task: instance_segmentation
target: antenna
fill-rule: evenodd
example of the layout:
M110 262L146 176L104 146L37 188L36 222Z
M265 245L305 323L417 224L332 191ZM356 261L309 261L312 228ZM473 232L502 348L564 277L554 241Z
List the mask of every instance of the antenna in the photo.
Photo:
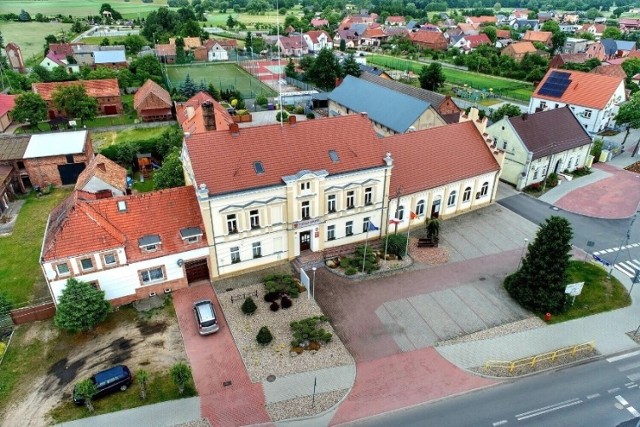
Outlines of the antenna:
M282 78L281 74L282 70L281 65L281 43L279 29L279 4L278 0L276 0L276 20L277 32L278 64L278 71L277 75L278 79L278 99L280 114L280 124L282 128L284 126L283 117L282 119L283 114L282 97L282 87L281 82Z

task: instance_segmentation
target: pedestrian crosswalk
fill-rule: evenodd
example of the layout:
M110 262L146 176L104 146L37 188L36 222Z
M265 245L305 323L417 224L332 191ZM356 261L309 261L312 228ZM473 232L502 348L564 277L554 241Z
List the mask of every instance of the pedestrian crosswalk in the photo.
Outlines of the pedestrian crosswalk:
M617 247L605 249L591 253L594 255L606 255L606 254L624 250L629 249L636 248L640 247L640 243L632 243L634 244L629 244L621 247Z
M640 260L636 259L616 263L615 268L631 278L635 277L636 270L640 270Z

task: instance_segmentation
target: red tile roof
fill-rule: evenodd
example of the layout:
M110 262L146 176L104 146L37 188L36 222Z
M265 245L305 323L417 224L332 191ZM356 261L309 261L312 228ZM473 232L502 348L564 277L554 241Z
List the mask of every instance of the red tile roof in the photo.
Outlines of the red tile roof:
M205 233L196 196L193 187L179 187L155 192L95 200L83 200L80 192L76 191L51 212L45 238L42 255L45 262L75 256L99 252L124 246L128 262L135 262L173 254L206 246L206 237L199 243L187 245L181 240L180 229L198 227ZM148 235L160 235L161 243L158 251L151 253L142 253L139 247L138 239ZM126 201L127 210L123 212L118 211L117 201Z
M233 119L226 109L205 92L199 92L186 102L179 103L175 102L176 110L176 117L184 132L192 134L201 133L206 131L202 111L201 105L206 102L211 102L214 107L216 131L224 131L228 130L230 125L234 123Z
M15 99L18 95L12 95L0 94L0 117L4 116L5 114L13 109L15 104Z
M211 195L240 191L244 189L283 185L282 177L294 174L304 169L314 170L325 169L331 174L336 174L366 169L383 165L384 150L380 148L380 140L374 131L370 121L366 116L357 114L299 122L294 125L286 124L282 126L278 124L240 129L238 135L233 135L229 132L209 132L193 135L186 139L186 147L192 164L196 185L206 184ZM339 162L332 162L328 150L335 150L339 158ZM265 172L257 174L254 167L255 162L261 162Z
M71 44L67 43L50 43L49 46L49 53L53 53L56 57L61 56L65 58L73 55L73 48Z
M388 16L386 20L386 22L393 23L403 23L405 22L405 18L402 16Z
M91 161L86 168L82 171L78 177L75 187L76 190L82 190L89 182L93 177L97 177L104 182L125 193L126 191L126 184L127 170L101 154L97 154Z
M156 44L155 46L156 54L159 56L176 56L176 48L175 44Z
M552 38L553 34L552 32L544 31L535 31L527 30L524 35L522 39L524 41L536 42L547 43L551 43Z
M511 38L511 34L510 30L503 30L499 29L497 30L496 31L496 35L497 39L509 39Z
M603 65L598 66L591 70L591 73L593 73L626 79L627 75L621 65Z
M410 39L414 42L418 43L435 44L440 43L444 41L446 44L446 40L443 34L439 32L429 31L417 31L409 34Z
M117 79L104 79L102 80L85 80L61 82L41 83L33 83L32 86L33 92L41 95L44 100L51 100L54 91L59 87L65 86L80 85L84 86L88 95L95 98L108 97L119 97L120 93Z
M329 21L325 19L315 18L313 18L310 23L312 25L310 26L316 27L327 26L329 25Z
M163 88L152 80L148 79L136 93L134 96L134 109L137 110L142 107L144 109L154 109L171 108L172 102L170 94Z
M532 96L537 98L563 102L569 104L600 109L605 107L618 87L623 83L624 79L618 77L614 77L598 74L564 70L549 69L544 77L534 92ZM569 73L571 82L565 91L563 95L559 98L539 94L539 90L543 87L545 82L554 71L558 72Z
M394 166L390 184L393 195L396 188L402 188L403 194L409 194L484 174L498 171L500 167L485 140L472 121L459 123L402 134L394 135L382 139L382 147L391 154L394 160Z
M476 35L470 35L464 36L465 40L469 42L469 47L471 48L475 48L480 45L483 44L491 44L491 42L487 35L483 33Z
M313 31L309 31L306 33L314 44L319 42L318 38L323 34L325 35L327 41L332 41L331 37L326 31L322 30L311 30Z
M537 53L537 50L531 41L525 41L514 43L509 45L502 50L507 52L511 51L515 54Z
M495 23L498 21L497 20L496 16L481 16L477 17L471 17L467 18L472 22L470 23L477 24Z

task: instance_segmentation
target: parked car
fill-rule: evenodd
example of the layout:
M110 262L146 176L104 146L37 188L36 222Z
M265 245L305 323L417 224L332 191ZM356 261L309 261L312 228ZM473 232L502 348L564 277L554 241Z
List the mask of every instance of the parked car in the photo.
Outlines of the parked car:
M200 335L206 335L214 333L219 330L219 326L213 303L209 300L201 300L196 302L195 301L193 308L197 323Z
M90 380L95 384L98 391L93 399L97 399L118 391L125 391L131 384L133 379L130 371L128 367L124 365L118 365L106 370L101 371L90 377ZM84 398L76 395L76 391L74 387L73 400L76 405L82 405L85 403Z

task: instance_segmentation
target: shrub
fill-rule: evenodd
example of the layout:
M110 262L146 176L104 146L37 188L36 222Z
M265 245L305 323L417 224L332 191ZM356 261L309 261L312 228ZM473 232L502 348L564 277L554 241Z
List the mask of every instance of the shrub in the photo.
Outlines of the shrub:
M345 275L349 276L354 275L358 272L357 271L356 269L352 267L348 267L345 271Z
M292 302L291 299L286 296L283 296L281 300L281 306L283 309L287 309L291 307L292 306Z
M257 309L257 307L252 297L247 297L243 303L241 308L244 314L249 315L254 313Z
M332 334L321 328L317 328L318 324L322 322L327 322L329 319L325 316L314 316L298 321L294 321L290 323L291 331L292 329L293 340L291 344L294 347L298 347L305 341L311 342L312 341L327 343L331 340Z
M276 121L280 122L284 122L288 120L289 114L285 111L279 111L276 115Z
M299 355L300 354L302 354L304 350L302 347L297 346L293 346L290 351L293 352L294 352Z
M264 299L265 302L269 302L270 303L276 301L280 296L280 294L276 292L269 292L265 294Z
M385 244L387 248L387 253L395 255L399 257L404 256L406 252L407 242L407 238L406 234L392 234L386 236L386 240Z
M310 120L315 119L315 114L312 112L310 112L306 114L306 118Z
M434 238L434 239L439 237L440 225L440 221L436 218L432 218L434 219L430 219L426 220L426 227L427 237L430 238Z
M304 107L302 106L297 106L296 108L295 106L294 113L297 114L304 114Z
M547 186L548 188L552 188L558 185L558 177L556 173L551 173L547 178Z
M320 343L319 343L316 341L311 341L308 346L307 349L307 350L312 351L316 351L320 349L321 347Z
M273 301L270 305L270 310L274 312L277 312L279 310L280 306L277 301Z
M263 277L266 292L269 293L286 294L293 298L297 298L299 296L300 290L296 282L291 275L283 274L272 274Z
M273 339L273 337L270 331L267 326L263 326L259 331L256 337L257 342L262 345L266 345L270 343Z
M260 105L262 107L266 107L268 103L268 100L266 96L264 95L258 95L256 98L256 104Z
M591 152L590 154L594 156L594 163L598 162L602 151L604 141L601 139L596 139L593 144L592 147Z

